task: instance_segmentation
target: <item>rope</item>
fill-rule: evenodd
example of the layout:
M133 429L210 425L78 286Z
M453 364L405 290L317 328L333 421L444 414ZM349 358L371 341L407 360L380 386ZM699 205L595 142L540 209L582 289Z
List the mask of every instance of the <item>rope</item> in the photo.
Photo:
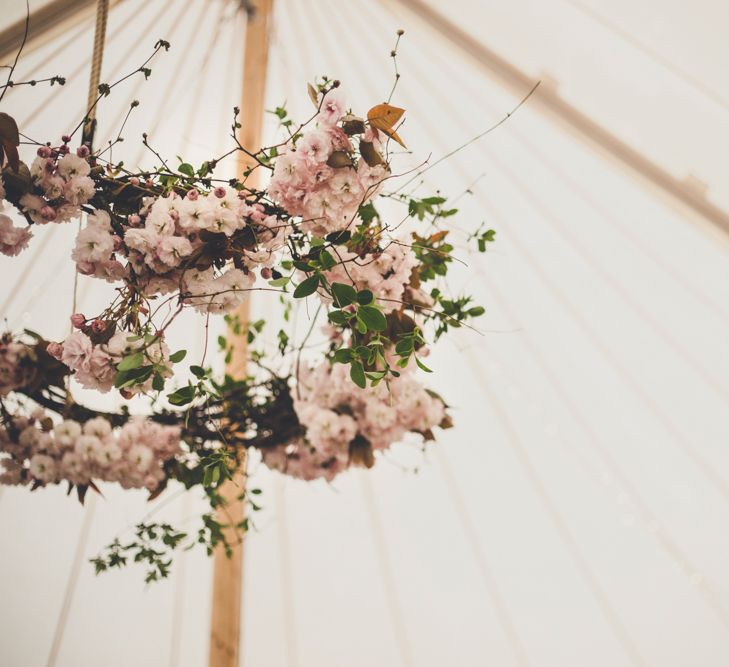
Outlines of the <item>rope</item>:
M84 127L83 136L84 143L92 144L96 121L96 102L100 80L109 8L109 0L97 0L97 9L95 31L87 104L87 121Z
M113 71L110 78L115 79L136 51L155 29L159 29L158 21L168 9L166 3L161 3L159 10L142 31L138 31L136 40L130 44ZM47 230L27 264L29 268L45 265L38 259L48 247L53 247L52 239L57 233L60 225L52 225L51 229ZM13 287L8 290L7 296L0 307L0 316L7 316L10 307L22 293L20 285L29 276L25 267L18 275ZM44 292L46 288L57 276L58 272L67 258L61 257L53 269L46 273L40 292ZM186 6L182 3L181 8L172 25L174 32L182 23L182 19L186 11ZM36 117L48 105L41 105L27 118L28 122ZM80 294L82 302L89 285L92 281L85 281L80 290ZM129 102L134 99L143 79L140 79L129 98ZM87 63L82 63L68 78L72 80ZM108 41L109 45L115 41L122 31L112 33ZM123 28L133 25L133 21L128 21ZM13 327L19 316L16 316L11 323ZM138 163L143 153L143 148L139 153ZM112 128L119 124L114 122ZM124 110L120 116L127 112Z

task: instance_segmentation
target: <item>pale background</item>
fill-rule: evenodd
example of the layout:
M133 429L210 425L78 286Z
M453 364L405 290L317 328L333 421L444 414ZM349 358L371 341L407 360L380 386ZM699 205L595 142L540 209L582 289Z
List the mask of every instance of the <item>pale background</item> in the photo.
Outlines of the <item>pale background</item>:
M464 331L434 351L430 381L448 399L457 425L424 454L404 444L369 473L349 472L331 485L294 482L255 466L253 483L264 490L258 529L246 539L243 665L292 667L489 665L551 667L729 665L729 354L729 248L727 236L549 117L534 99L494 133L429 173L429 182L455 197L477 181L461 201L460 229L473 229L483 220L497 230L497 244L483 256L461 255L470 266L456 270L455 282L474 292L487 309L482 335ZM564 99L678 179L687 179L715 204L729 210L729 53L727 4L716 0L490 0L427 3L532 78L555 88ZM104 486L104 496L83 509L59 490L0 489L0 664L15 667L206 665L212 562L194 551L177 560L170 580L145 588L139 568L96 578L86 559L153 509L156 517L189 524L201 501L171 490L149 507L143 495ZM387 97L393 74L389 54L397 27L406 29L398 62L403 77L393 102L408 109L401 133L414 152L412 163L444 154L500 119L521 97L395 0L276 0L267 107L286 101L296 119L311 113L304 84L321 72L340 79L360 114ZM244 27L233 3L214 0L124 0L111 12L103 80L110 81L139 65L160 36L173 45L154 65L149 83L134 78L99 106L100 140L114 135L131 98L142 101L115 153L129 164L143 160L138 137L146 130L161 153L198 162L224 149L232 105L239 104ZM49 337L62 337L71 305L73 228L48 225L19 259L0 258L0 312L11 328L32 327ZM76 124L85 102L92 34L90 21L22 59L17 77L65 74L66 88L13 89L2 103L30 137L53 140ZM81 278L78 310L93 314L109 293L106 283ZM177 343L201 351L201 321L193 316L175 333ZM9 24L24 13L20 0L0 0L0 22ZM274 306L256 297L253 312L267 317Z

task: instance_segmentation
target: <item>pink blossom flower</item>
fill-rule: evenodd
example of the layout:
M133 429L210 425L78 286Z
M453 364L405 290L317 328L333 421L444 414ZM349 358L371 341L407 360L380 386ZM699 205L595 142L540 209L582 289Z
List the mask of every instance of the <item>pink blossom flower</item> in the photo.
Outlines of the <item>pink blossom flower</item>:
M28 228L19 228L14 226L10 217L0 213L0 253L9 256L16 256L23 250L28 247L29 241L32 235Z
M296 147L296 152L307 165L311 166L326 162L330 154L332 146L330 135L324 130L312 130L304 135L299 141Z
M63 349L61 361L73 370L89 370L90 359L93 349L92 343L88 336L80 331L76 331L69 335L63 343Z
M343 94L340 88L335 88L326 94L321 105L321 109L317 117L318 122L324 126L330 127L335 125L342 117L346 111L346 106Z

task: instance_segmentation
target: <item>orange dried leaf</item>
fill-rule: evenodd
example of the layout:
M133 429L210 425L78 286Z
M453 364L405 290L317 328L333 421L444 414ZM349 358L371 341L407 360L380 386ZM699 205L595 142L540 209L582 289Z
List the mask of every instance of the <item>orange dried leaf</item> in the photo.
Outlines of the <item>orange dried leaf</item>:
M395 125L401 118L405 112L405 110L385 103L375 106L369 110L367 116L371 126L383 132L404 147L406 147L403 141L393 129Z

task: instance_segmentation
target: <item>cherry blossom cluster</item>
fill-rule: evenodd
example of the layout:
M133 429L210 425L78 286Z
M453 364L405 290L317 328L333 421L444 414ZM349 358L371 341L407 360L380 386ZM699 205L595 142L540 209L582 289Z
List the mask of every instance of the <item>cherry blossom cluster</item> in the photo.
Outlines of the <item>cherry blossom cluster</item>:
M14 339L8 335L3 335L0 339L0 397L6 396L11 392L27 385L36 373L35 361L33 357L32 349L26 344Z
M373 451L383 450L400 441L410 432L431 438L431 429L443 423L446 415L443 401L425 389L408 369L385 384L361 389L351 382L346 365L324 363L300 373L297 397L294 401L294 408L300 422L305 429L305 437L288 445L263 451L263 459L267 466L289 475L306 480L320 478L331 479L351 466L371 467L374 461Z
M339 89L333 89L324 98L316 127L308 130L295 142L288 142L277 158L268 191L270 198L284 208L290 215L302 217L301 229L321 236L355 226L358 209L378 194L388 174L386 167L380 164L371 166L356 154L352 141L341 125L346 109ZM364 132L363 140L369 142L375 147L379 146L378 131L369 126Z
M73 255L80 272L113 282L126 278L130 270L134 272L135 282L147 296L180 292L186 295L186 302L202 312L228 312L239 304L256 279L254 268L260 269L264 277L270 277L275 255L285 244L289 229L285 223L266 211L262 204L248 202L233 188L218 187L205 195L193 188L183 197L174 193L161 197L146 198L139 214L129 216L123 238L115 234L108 214L102 211L90 217L87 226L79 233ZM125 267L119 262L119 255L128 261Z
M80 146L75 154L71 152L66 142L56 149L46 146L38 147L37 156L29 168L33 187L32 192L26 192L19 200L20 208L35 224L45 224L51 222L67 222L78 217L81 213L81 207L89 202L96 192L96 185L90 175L91 167L88 161L89 149L85 146Z
M87 217L86 226L77 235L75 246L72 252L72 258L76 263L78 270L81 274L95 276L113 282L123 279L127 273L125 268L118 260L116 254L121 249L121 238L113 232L109 213L98 209Z
M89 335L81 330L75 330L61 343L50 343L47 348L49 354L63 363L74 373L73 377L85 388L96 390L103 393L108 392L114 385L118 364L126 357L139 353L145 362L158 368L162 377L171 377L172 371L170 367L169 348L161 337L153 337L150 343L142 336L131 336L126 332L117 332L105 342L94 343ZM103 335L105 324L97 319L88 326L83 315L76 314L71 317L74 326L88 330L92 335ZM129 386L126 390L129 395L147 392L152 389L153 379L151 375L147 380Z
M95 417L83 423L67 419L54 424L40 407L28 417L16 416L0 430L0 452L6 455L0 459L0 483L16 485L39 484L56 484L66 481L74 485L84 486L100 480L119 483L124 489L143 488L154 491L166 477L163 467L164 462L181 454L179 427L161 425L144 418L132 419L119 429L113 429L109 421L103 417Z
M421 304L429 298L420 290L415 291L411 287L413 269L417 267L418 261L409 244L394 242L388 243L382 251L362 258L357 253L345 250L339 251L339 263L324 274L331 283L340 283L351 284L357 290L369 289L373 293L382 309L387 312L399 309L404 301L411 302L415 300Z
M16 256L26 248L33 235L27 227L21 228L15 226L11 217L7 213L11 212L15 208L8 202L4 200L6 195L2 175L0 175L0 253L9 256Z

